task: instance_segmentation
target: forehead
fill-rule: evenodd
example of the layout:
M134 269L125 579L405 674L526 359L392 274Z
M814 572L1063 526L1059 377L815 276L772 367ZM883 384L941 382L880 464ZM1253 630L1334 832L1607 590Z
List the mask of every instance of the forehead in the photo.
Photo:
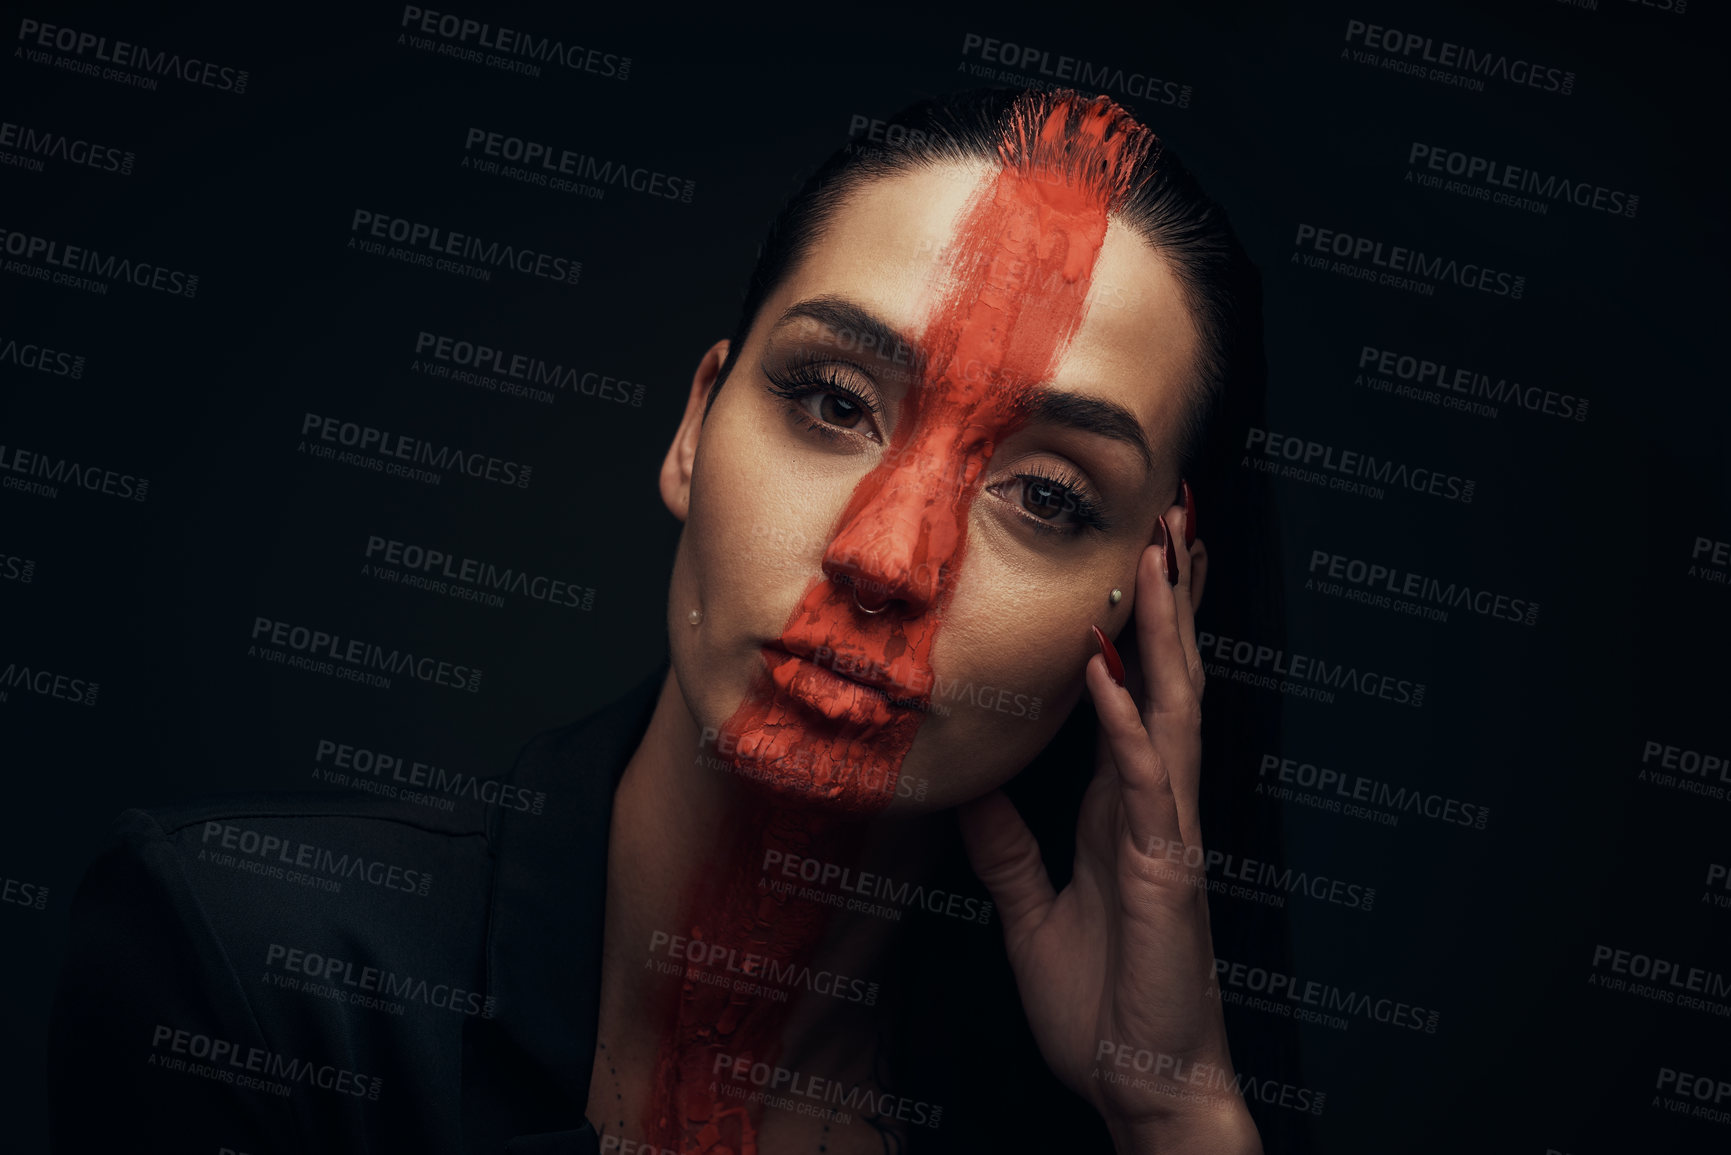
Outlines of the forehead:
M771 322L793 302L824 295L845 297L871 311L912 341L919 338L947 289L954 285L962 255L958 228L972 199L986 192L999 173L995 165L951 163L872 180L853 191L832 216L822 234L768 303L762 317ZM1147 242L1114 218L1109 225L1085 298L1082 324L1060 356L1050 380L1054 387L1088 392L1120 402L1136 414L1156 447L1177 419L1200 345L1180 288L1167 263ZM1074 289L1044 291L1034 309L1073 309Z

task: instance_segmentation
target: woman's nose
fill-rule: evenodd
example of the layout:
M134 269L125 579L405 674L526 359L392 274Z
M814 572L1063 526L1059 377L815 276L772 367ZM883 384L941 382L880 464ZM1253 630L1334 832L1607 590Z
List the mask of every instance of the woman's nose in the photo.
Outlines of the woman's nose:
M943 471L897 469L882 477L868 476L845 510L840 528L824 554L823 570L838 585L850 585L861 608L871 613L892 605L903 617L918 617L935 604L961 544L963 509L961 486L943 481Z

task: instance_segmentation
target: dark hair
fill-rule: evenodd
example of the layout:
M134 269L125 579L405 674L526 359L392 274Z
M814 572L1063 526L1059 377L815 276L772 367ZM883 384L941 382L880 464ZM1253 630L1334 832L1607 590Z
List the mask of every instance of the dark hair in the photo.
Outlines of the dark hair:
M1177 157L1152 132L1147 134L1153 146L1140 153L1128 173L1128 189L1112 215L1143 237L1169 264L1201 336L1200 362L1175 447L1181 476L1194 476L1211 425L1215 425L1228 384L1259 377L1262 370L1260 298L1256 271L1232 231L1225 211L1207 196ZM774 217L760 246L726 358L705 405L711 405L734 367L762 306L818 241L849 194L873 180L947 163L978 161L999 162L1005 126L1030 104L1052 105L1079 97L1066 89L1053 93L997 88L971 90L919 101L888 120L883 142L852 141L834 151L805 181ZM1115 109L1135 129L1147 130Z

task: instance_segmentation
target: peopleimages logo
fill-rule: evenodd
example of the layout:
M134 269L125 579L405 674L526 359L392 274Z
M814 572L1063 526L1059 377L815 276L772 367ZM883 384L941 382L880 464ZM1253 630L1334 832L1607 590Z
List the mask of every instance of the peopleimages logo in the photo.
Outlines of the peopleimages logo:
M523 166L524 171L518 180L601 199L609 185L645 194L652 198L691 203L696 182L644 167L630 165L478 127L469 127L465 138L463 167L479 163L472 159L472 154ZM564 177L592 183L584 186Z
M723 1095L751 1102L758 1102L798 1114L812 1114L809 1108L795 1102L793 1096L843 1110L826 1112L824 1116L843 1123L851 1122L851 1111L875 1120L892 1118L934 1128L941 1124L943 1108L920 1100L913 1100L887 1092L875 1092L857 1083L844 1084L834 1079L812 1076L745 1056L716 1053L711 1073ZM758 1088L757 1094L745 1089L746 1084Z
M694 764L719 773L743 775L756 780L782 782L781 774L810 771L818 757L830 757L807 746L790 752L775 762L775 774L770 774L756 758L747 757L738 749L737 734L720 733L713 727L705 726L701 732ZM929 779L901 773L899 768L886 770L880 761L844 759L840 766L831 766L839 777L846 777L868 792L893 789L897 797L925 801L929 788ZM706 753L712 745L717 754Z
M1216 957L1215 970L1223 1001L1344 1030L1350 1025L1349 1016L1429 1034L1436 1034L1441 1012L1410 1004L1402 1000L1343 989L1335 985Z
M84 247L0 227L0 252L17 259L6 263L7 272L106 295L109 284L126 284L188 299L196 297L199 275Z
M1215 665L1206 672L1259 688L1274 689L1290 695L1333 703L1335 690L1418 708L1423 706L1426 685L1420 682L1340 663L1200 630L1197 634L1197 648L1205 663L1212 659Z
M44 911L50 892L50 888L7 876L0 875L0 902L16 905L37 911Z
M772 893L788 894L859 913L867 913L899 922L902 908L920 907L926 911L984 925L989 921L994 903L938 888L928 889L924 884L899 881L888 876L769 848L765 853L762 870ZM806 888L789 885L798 881L812 885ZM874 905L878 902L894 906Z
M449 445L444 445L367 425L309 412L304 414L298 451L386 473L437 484L442 480L442 474L416 467L427 466L439 471L454 470L462 474L502 485L528 488L532 473L532 466ZM344 446L356 451L339 455L318 442Z
M420 35L399 34L399 40L417 49L539 78L543 64L621 81L628 80L632 58L595 49L447 13L405 5L399 27Z
M1361 346L1355 384L1437 404L1443 408L1464 411L1480 416L1496 417L1498 410L1488 402L1511 404L1528 411L1579 422L1585 421L1590 401L1580 396L1538 386L1526 386L1509 378L1493 378L1488 374L1418 355L1366 345Z
M481 687L482 671L478 668L386 647L359 639L259 616L254 619L248 655L281 662L269 652L268 647L289 651L302 660L283 664L318 666L313 672L336 673L336 669L353 672L346 680L357 680L389 688L389 679L371 671L407 676L422 682L474 693Z
M1679 17L1685 14L1688 4L1688 0L1628 0L1629 3L1637 4L1641 7L1668 12Z
M1400 813L1417 814L1442 823L1484 831L1488 818L1488 807L1439 794L1412 789L1354 773L1348 773L1272 753L1265 753L1261 757L1255 794L1371 820L1390 827L1398 824Z
M1731 866L1721 863L1708 863L1704 885L1707 889L1702 892L1701 903L1724 908L1731 908ZM1715 891L1724 891L1723 895Z
M1363 46L1363 53L1341 52L1354 61L1482 92L1486 78L1562 95L1573 93L1575 73L1500 53L1458 44L1419 33L1407 32L1355 19L1346 20L1344 41Z
M1389 566L1323 550L1312 549L1304 589L1379 608L1385 608L1439 622L1448 622L1450 609L1462 609L1486 618L1536 626L1539 609L1538 603L1462 583L1448 582Z
M894 146L907 146L920 147L929 145L932 136L923 130L890 123L879 118L855 112L850 118L848 136L851 142L863 135L871 143L882 143Z
M686 981L731 988L735 993L761 996L777 1002L787 1002L794 988L868 1006L876 1004L880 984L824 970L817 970L797 961L782 962L770 957L711 942L654 930L649 943L650 962L660 974L682 974ZM661 963L655 956L662 955L688 963L688 967ZM728 975L744 976L731 980Z
M1193 843L1186 844L1155 835L1149 838L1145 855L1170 863L1180 863L1201 875L1192 882L1206 885L1211 892L1274 906L1285 906L1285 897L1295 894L1368 913L1373 909L1377 889L1362 884L1300 870L1211 848L1205 852Z
M494 1018L497 998L450 984L435 982L311 950L271 942L266 949L265 967L283 972L280 976L269 976L277 986L327 997L336 997L352 1004L401 1014L404 1004L410 1002L467 1016Z
M47 498L57 498L61 484L126 500L144 502L148 495L148 479L93 465L86 466L72 460L0 443L0 472L6 475L0 482L0 487Z
M521 596L550 605L587 610L593 609L594 588L523 571L377 535L368 535L364 556L369 560L362 566L362 576L374 576L408 585L425 584L432 591L464 598L454 590L459 587L475 591L467 600L481 600L496 607L505 604L495 591Z
M77 380L83 376L86 362L84 355L54 349L39 343L21 341L14 337L0 336L0 364L8 364L49 375Z
M1101 1039L1096 1050L1094 1078L1101 1078L1106 1082L1208 1103L1208 1092L1227 1091L1249 1100L1317 1115L1323 1114L1326 1093L1244 1073L1242 1069L1232 1073L1217 1065Z
M1480 263L1441 256L1363 236L1301 222L1297 227L1291 263L1429 296L1434 295L1436 285L1445 283L1514 300L1523 299L1526 276L1498 270Z
M100 171L131 175L136 159L133 153L115 146L104 145L50 130L36 128L7 121L0 121L0 164L7 164L37 172L44 171L43 160L58 160Z
M1356 450L1341 450L1325 443L1251 426L1247 432L1243 465L1286 478L1324 486L1331 489L1381 499L1384 485L1462 503L1471 503L1476 486L1475 480L1422 467L1411 467L1407 464Z
M382 255L443 271L458 272L482 280L491 280L492 269L509 269L528 276L575 285L579 279L583 263L573 259L483 238L404 218L357 208L352 216L349 246L374 255ZM408 250L385 250L382 240L408 246Z
M376 1102L382 1087L382 1079L330 1064L319 1064L261 1048L157 1023L153 1028L148 1066L191 1074L239 1087L266 1091L281 1097L289 1097L297 1084Z
M418 792L429 791L444 796L434 808L452 810L449 799L467 799L475 803L539 815L545 810L546 794L542 791L529 791L508 782L484 778L391 753L320 738L315 742L314 777L370 792L425 803L428 796Z
M360 855L342 852L220 821L204 822L197 861L233 867L244 861L249 865L245 872L276 877L282 876L281 866L312 872L328 885L315 887L330 892L340 892L341 880L365 882L379 888L425 897L429 892L432 874Z
M100 686L98 682L74 675L11 661L0 670L0 703L8 699L10 692L24 692L89 707L97 705Z
M22 584L29 584L33 582L37 563L35 559L11 554L0 550L0 580L13 581Z
M1089 92L1111 92L1127 97L1177 107L1189 107L1193 87L1139 70L1103 65L1065 55L1054 55L1046 50L967 32L964 36L962 56L1006 67L1016 72L1047 78L1055 84L1083 89Z
M1677 1095L1682 1097L1661 1099L1655 1095L1652 1105L1669 1111L1720 1124L1731 1124L1731 1110L1719 1106L1731 1100L1731 1079L1719 1078L1709 1075L1700 1075L1662 1065L1657 1071L1655 1090Z
M1647 739L1643 746L1637 780L1719 800L1731 799L1731 754L1717 754L1683 747L1658 740Z
M33 63L51 63L77 73L115 80L125 79L124 69L143 74L135 79L135 86L153 90L157 86L153 77L172 77L186 83L241 95L246 91L249 75L247 71L171 52L153 50L145 46L90 33L27 18L21 19L17 40L28 47L22 51ZM70 61L43 59L48 54L31 49L64 52L78 59ZM98 68L96 64L109 64L111 68Z
M1583 181L1576 181L1553 174L1545 176L1529 168L1514 166L1450 148L1414 141L1409 148L1407 181L1413 181L1417 172L1421 179L1428 173L1462 178L1472 189L1463 194L1546 214L1550 203L1564 202L1580 207L1634 219L1638 206L1639 196ZM1432 187L1444 187L1438 175Z
M1722 1017L1731 1017L1731 1003L1722 1000L1731 999L1731 979L1723 973L1597 942L1593 947L1592 968L1587 984Z
M522 396L547 404L555 400L554 390L591 397L611 403L641 407L646 386L597 371L551 363L537 357L473 341L420 330L416 335L411 369L431 377L478 385L499 393Z

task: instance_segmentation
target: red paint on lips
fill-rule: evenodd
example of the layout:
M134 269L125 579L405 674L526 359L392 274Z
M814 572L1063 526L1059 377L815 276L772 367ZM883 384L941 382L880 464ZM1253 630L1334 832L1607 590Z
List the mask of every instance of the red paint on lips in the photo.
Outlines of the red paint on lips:
M826 648L807 655L791 653L787 650L765 646L762 651L772 684L778 690L832 721L846 722L857 728L885 727L899 713L922 708L924 700L903 687L862 677Z
M695 883L687 904L689 936L762 954L776 969L812 957L824 930L827 907L795 910L796 903L755 893L766 849L847 861L859 830L842 819L880 814L894 797L903 760L925 715L920 709L892 706L881 693L822 667L839 658L877 686L929 694L935 683L931 651L966 554L968 517L994 448L1023 423L1026 393L1048 378L1077 329L1110 214L1128 188L1131 170L1157 142L1110 100L1060 93L1023 95L1002 130L999 173L964 209L953 247L953 277L919 337L927 378L910 392L881 461L858 483L838 521L824 560L825 576L806 590L776 646L763 648L765 663L717 743L743 777L768 788L772 802L730 817L742 835L727 860ZM688 977L666 1023L645 1129L653 1142L683 1152L756 1152L761 1105L745 1110L713 1091L713 1058L723 1053L775 1063L788 1010L784 1003L732 999ZM855 602L856 584L884 603L882 613L866 615Z

